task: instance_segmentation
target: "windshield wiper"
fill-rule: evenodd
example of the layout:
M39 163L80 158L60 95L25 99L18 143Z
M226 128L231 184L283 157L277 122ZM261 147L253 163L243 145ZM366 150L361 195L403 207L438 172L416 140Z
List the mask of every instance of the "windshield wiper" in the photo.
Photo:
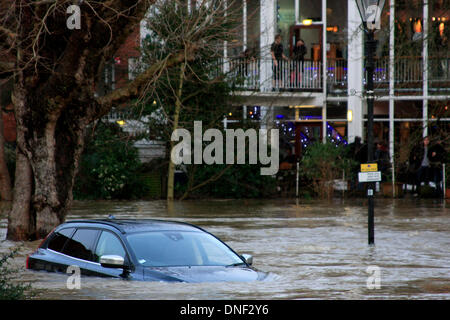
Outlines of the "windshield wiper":
M244 262L239 262L241 263L236 263L225 266L228 267L241 266L245 265L243 266L248 265Z

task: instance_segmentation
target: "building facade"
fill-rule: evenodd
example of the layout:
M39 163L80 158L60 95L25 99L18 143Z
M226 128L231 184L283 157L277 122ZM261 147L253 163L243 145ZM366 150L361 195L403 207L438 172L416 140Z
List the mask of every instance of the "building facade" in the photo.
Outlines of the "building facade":
M245 69L246 79L237 94L244 98L242 117L260 119L263 126L278 126L283 129L298 155L311 141L331 139L337 143L352 143L356 136L366 140L367 110L365 92L365 35L361 25L361 18L354 0L243 0L242 5L242 31L236 45L226 48L224 55L231 62L243 51L253 56ZM381 29L376 32L377 48L376 53L374 127L375 139L385 143L393 163L395 153L400 162L406 160L413 141L419 142L423 136L431 135L436 137L449 132L450 113L448 108L450 93L450 56L448 43L450 2L446 0L386 0L381 17ZM284 55L290 59L279 61L279 68L274 68L270 50L276 34L282 35ZM299 39L304 40L307 50L303 61L296 61L293 55L295 45ZM234 119L227 119L226 123L232 123Z
M331 139L337 144L347 144L353 142L356 136L366 140L367 110L365 91L365 35L361 25L361 18L354 0L253 0L231 1L222 0L223 4L233 6L230 10L241 12L237 20L240 30L235 40L224 45L224 70L244 78L234 93L242 98L241 111L224 119L224 126L228 127L244 118L260 121L262 127L280 127L285 144L298 156L314 141ZM450 57L448 41L450 34L449 21L450 0L386 0L381 17L381 28L376 33L377 47L376 51L374 125L375 140L383 143L389 152L391 163L407 161L411 147L425 136L430 135L438 139L440 135L450 133L450 113L448 109L450 93ZM274 69L271 48L276 35L281 35L284 55L289 59L279 61L279 67ZM136 53L132 51L132 57L117 58L116 66L129 69L136 58ZM300 61L295 56L295 46L300 39L304 42L307 50ZM133 39L144 39L148 33L142 21L139 32L133 33ZM197 5L195 0L187 0L191 6Z

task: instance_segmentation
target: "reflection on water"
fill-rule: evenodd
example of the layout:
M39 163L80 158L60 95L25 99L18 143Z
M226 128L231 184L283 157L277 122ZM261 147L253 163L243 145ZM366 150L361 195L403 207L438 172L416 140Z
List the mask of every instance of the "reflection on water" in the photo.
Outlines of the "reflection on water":
M439 201L409 199L395 200L377 199L375 211L375 247L367 246L367 206L364 199L358 200L353 199L331 203L314 201L297 204L290 200L238 200L194 201L175 202L168 208L166 201L142 202L76 202L68 218L102 218L112 214L117 218L159 218L193 223L211 232L226 242L239 253L251 253L254 257L254 266L270 273L269 281L242 283L197 284L126 281L118 279L110 279L83 277L80 290L70 290L66 288L67 275L24 270L19 274L21 281L31 281L34 288L46 290L39 298L50 299L375 299L450 299L450 211L446 203ZM367 289L367 266L378 266L380 270L381 289ZM26 243L23 254L14 260L16 264L24 266L25 254L34 250L41 241ZM1 253L18 244L4 240L0 245ZM0 221L0 239L4 239L6 232L6 218Z

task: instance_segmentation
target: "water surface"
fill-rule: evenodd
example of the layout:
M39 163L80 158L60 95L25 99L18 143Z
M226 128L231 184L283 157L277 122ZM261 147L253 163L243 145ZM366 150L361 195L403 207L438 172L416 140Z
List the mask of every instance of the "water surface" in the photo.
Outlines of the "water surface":
M67 219L86 218L103 218L111 214L118 218L155 218L189 222L204 228L219 237L239 253L248 253L254 255L254 267L270 273L269 281L244 283L205 283L195 284L127 281L116 279L82 277L80 290L68 290L66 284L68 275L22 270L18 276L21 281L30 281L35 289L45 289L39 299L450 299L450 204L437 200L404 199L396 200L377 199L375 211L375 246L367 246L367 204L363 198L332 202L312 201L297 203L293 200L212 200L175 202L169 206L166 201L136 202L102 202L96 201L76 202ZM367 289L368 266L379 266L381 283L379 289ZM24 243L25 248L14 262L20 266L24 266L25 254L31 252L39 245L40 241ZM0 251L5 252L19 243L4 241L0 243ZM6 218L0 220L0 239L4 239L6 234Z

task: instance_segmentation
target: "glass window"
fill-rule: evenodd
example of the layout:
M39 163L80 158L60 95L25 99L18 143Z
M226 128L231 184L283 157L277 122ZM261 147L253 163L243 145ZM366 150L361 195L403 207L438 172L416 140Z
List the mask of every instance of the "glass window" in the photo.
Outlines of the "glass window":
M300 22L301 22L305 19L310 19L314 21L322 21L322 1L312 0L299 0L299 8Z
M112 233L107 231L103 231L100 237L96 248L94 260L97 262L99 262L100 257L104 255L117 255L125 258L126 255L125 250L120 240Z
M98 230L92 229L77 229L77 230L71 239L67 243L64 248L63 253L73 257L89 261L93 261L93 254L92 249L98 233Z
M57 233L56 231L54 235L51 239L47 247L49 249L59 252L61 252L66 242L70 237L72 234L74 230L74 228L67 228L65 229L59 230Z
M248 47L256 53L259 51L260 43L260 0L247 0L247 43Z
M147 232L128 236L128 240L137 258L139 263L145 266L225 266L243 262L238 256L219 240L212 236L206 233L196 232Z
M289 57L289 45L290 27L295 24L295 0L279 0L276 5L277 13L276 19L278 26L276 33L280 33L282 36L282 42L284 46L284 54Z

